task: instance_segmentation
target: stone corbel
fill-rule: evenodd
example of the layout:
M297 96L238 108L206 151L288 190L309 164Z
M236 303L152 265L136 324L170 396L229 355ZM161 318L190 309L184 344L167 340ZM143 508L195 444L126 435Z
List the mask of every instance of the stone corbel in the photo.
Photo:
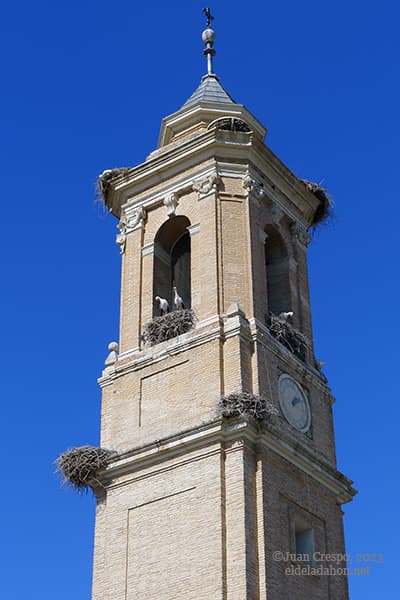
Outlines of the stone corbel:
M179 199L176 193L172 192L167 195L164 199L163 204L166 206L167 210L168 217L176 216L175 215L176 209L177 205L178 207Z
M258 182L255 178L251 177L248 173L242 178L242 185L247 192L249 196L250 194L257 200L261 199L265 194L263 183Z
M121 255L125 252L126 242L126 236L131 232L142 227L143 227L146 215L146 211L143 207L139 207L129 214L123 214L117 226L120 232L116 237L116 242L119 246Z
M193 182L192 187L193 191L197 192L198 196L198 200L200 200L211 192L217 190L220 182L220 178L217 173L213 173L208 176L202 179Z
M311 241L312 237L310 233L306 230L307 229L299 224L299 223L293 222L290 228L292 239L297 240L304 246L307 247Z

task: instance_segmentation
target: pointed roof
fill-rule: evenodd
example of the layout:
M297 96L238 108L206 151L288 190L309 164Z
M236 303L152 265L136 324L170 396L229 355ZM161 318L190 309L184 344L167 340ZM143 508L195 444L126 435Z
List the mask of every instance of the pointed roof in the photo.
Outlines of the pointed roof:
M245 121L253 132L263 139L267 132L265 127L242 105L235 102L221 84L218 77L213 70L213 59L216 53L214 49L215 33L210 25L213 19L209 8L204 8L203 12L207 18L207 27L202 34L202 39L205 45L203 52L207 60L207 73L203 77L198 87L178 111L163 119L158 144L158 149L169 144L173 140L205 129L215 120L222 117L231 117L240 119Z
M228 104L235 104L234 100L233 100L220 83L218 77L213 74L208 74L203 77L199 86L198 87L184 104L182 109L201 102L214 102Z

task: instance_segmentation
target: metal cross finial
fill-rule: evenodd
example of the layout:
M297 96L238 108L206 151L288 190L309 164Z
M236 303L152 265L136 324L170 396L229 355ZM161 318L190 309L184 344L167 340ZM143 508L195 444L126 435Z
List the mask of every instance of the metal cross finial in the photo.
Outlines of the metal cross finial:
M213 69L212 60L215 55L215 51L213 47L215 39L215 33L211 27L211 23L214 18L211 13L210 8L203 8L203 11L207 19L207 28L203 31L202 35L202 39L206 47L203 52L207 59L207 74L215 76L213 73Z
M209 7L205 8L203 8L203 11L207 19L207 27L210 27L211 25L211 21L214 20L214 16L212 16L211 11Z

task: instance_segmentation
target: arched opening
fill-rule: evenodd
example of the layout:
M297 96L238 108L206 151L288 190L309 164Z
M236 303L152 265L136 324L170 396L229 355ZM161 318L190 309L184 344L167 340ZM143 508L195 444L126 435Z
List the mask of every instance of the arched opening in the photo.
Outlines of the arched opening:
M234 117L227 116L216 119L210 123L207 129L209 130L214 129L218 129L231 131L236 132L238 131L247 133L251 131L250 127L246 122L241 119Z
M190 235L187 229L191 222L184 216L178 216L170 219L162 225L155 236L154 249L153 292L153 316L157 316L160 314L158 304L154 301L155 296L159 296L167 300L171 311L174 310L172 289L175 285L177 290L183 301L185 308L190 308L191 304L190 247Z
M265 230L267 237L265 243L265 257L267 285L267 298L268 312L278 315L282 312L287 312L292 310L290 289L289 272L289 259L285 244L282 238L275 228L271 226L267 226Z

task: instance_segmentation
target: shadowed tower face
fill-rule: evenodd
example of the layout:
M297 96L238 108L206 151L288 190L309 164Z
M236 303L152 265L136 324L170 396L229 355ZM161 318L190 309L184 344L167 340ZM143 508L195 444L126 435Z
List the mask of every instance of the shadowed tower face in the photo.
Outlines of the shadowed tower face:
M102 391L101 446L118 451L107 469L98 474L93 590L93 600L284 600L344 600L348 597L346 576L295 575L295 566L326 567L330 564L317 562L314 555L345 554L341 505L353 497L352 483L336 470L330 389L314 358L307 267L308 231L326 210L327 198L320 191L298 179L264 143L266 129L244 106L233 101L213 72L215 34L211 28L212 15L206 11L208 25L203 35L208 72L181 109L163 120L157 149L139 166L106 174L104 202L119 221L122 274L119 352L109 361L99 381Z

